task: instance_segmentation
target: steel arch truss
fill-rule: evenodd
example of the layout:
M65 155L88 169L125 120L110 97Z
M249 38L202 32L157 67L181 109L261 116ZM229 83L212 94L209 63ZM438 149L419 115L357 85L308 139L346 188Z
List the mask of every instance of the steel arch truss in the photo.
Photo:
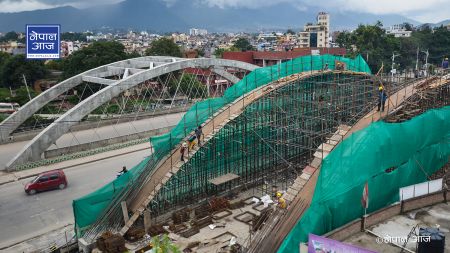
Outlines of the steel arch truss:
M54 99L84 82L94 83L104 85L105 87L79 103L74 107L62 115L50 125L43 130L36 136L7 164L7 168L13 168L17 165L32 161L36 161L41 159L41 154L74 125L91 112L100 106L127 90L134 87L143 82L168 73L188 68L211 68L214 72L233 83L239 80L223 68L234 68L248 71L252 71L258 67L254 65L242 62L222 59L200 58L191 58L193 59L158 56L150 56L130 59L109 64L90 70L70 78L56 85L42 93L22 107L20 110L10 116L0 124L1 139L6 140L12 132L26 120L47 104ZM119 80L115 80L104 78L115 75L124 76Z

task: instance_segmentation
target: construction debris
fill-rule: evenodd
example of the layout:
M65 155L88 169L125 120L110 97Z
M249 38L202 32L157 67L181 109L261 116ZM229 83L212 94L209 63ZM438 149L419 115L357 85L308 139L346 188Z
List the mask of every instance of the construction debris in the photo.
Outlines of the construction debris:
M214 212L223 210L231 207L228 200L224 198L220 197L213 197L208 201L212 211Z
M121 236L117 234L112 234L111 232L107 231L102 234L97 240L97 246L102 252L111 253L121 253L127 250L125 246L125 239Z
M174 224L181 224L182 222L186 222L189 220L190 216L191 209L185 208L184 209L177 211L172 214L172 219Z
M134 242L139 240L144 237L145 233L145 228L133 227L128 230L128 231L124 236L127 241Z
M163 227L163 225L153 225L155 226L151 226L148 231L149 231L148 233L151 237L162 234L167 233L167 232Z

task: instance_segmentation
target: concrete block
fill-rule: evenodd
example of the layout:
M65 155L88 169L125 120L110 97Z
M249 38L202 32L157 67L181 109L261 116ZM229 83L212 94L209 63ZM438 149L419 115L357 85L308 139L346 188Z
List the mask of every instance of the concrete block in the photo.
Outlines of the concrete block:
M314 158L310 165L311 167L315 168L319 168L322 162L322 159L320 158Z
M301 173L303 174L300 176L302 179L309 180L309 178L312 176L305 173Z
M314 157L323 159L326 158L326 157L329 153L330 152L322 151L317 151L314 153Z
M325 143L321 143L323 144L319 145L318 149L321 150L329 152L334 148L334 145L332 145Z
M312 167L308 165L308 166L305 167L302 172L310 175L314 174L314 173L316 170L316 168Z
M298 193L299 192L294 189L290 188L287 190L287 194L289 194L293 196L296 196Z

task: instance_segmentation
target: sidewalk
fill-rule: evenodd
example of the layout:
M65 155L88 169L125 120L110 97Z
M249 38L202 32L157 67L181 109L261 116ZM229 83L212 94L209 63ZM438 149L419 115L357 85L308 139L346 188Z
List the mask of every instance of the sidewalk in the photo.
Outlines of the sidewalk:
M106 159L147 149L150 149L150 146L148 142L120 149L113 150L89 156L57 163L49 165L26 170L12 172L0 171L0 185L6 184L12 182L26 178L34 177L41 173L52 170L59 169L66 169L80 165L94 162Z

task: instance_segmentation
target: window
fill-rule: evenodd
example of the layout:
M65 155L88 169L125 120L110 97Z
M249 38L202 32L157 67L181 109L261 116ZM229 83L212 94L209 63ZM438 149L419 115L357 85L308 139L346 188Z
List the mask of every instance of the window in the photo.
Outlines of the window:
M52 174L54 175L50 175L50 180L57 180L58 179L58 175L56 174Z
M48 177L42 176L44 177L40 177L38 180L38 182L43 183L41 182L46 182L50 179Z

